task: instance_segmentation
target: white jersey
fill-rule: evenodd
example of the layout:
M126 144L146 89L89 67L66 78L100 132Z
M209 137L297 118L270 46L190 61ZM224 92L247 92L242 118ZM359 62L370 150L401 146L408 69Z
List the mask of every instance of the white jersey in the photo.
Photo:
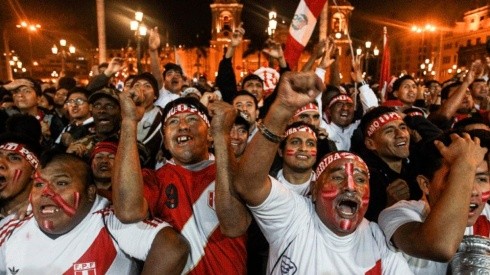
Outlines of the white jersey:
M426 218L427 214L425 210L426 206L425 202L421 200L416 201L414 200L408 201L402 200L381 212L378 219L379 225L383 231L386 237L386 240L391 249L397 250L391 241L392 236L398 228L404 224L411 222L418 222L422 223ZM435 274L433 275L442 274L440 275L446 274L448 263L443 263L414 257L403 253L403 256L406 258L411 270L416 274ZM484 209L481 215L482 215L488 218L490 214L490 208L488 204L486 204ZM465 235L474 235L474 228L472 226L465 229Z
M172 93L163 86L159 91L159 95L158 99L154 102L154 105L160 106L162 109L170 102L180 97L180 95Z
M77 226L67 233L52 239L40 230L36 221L32 214L24 220L6 219L0 228L0 274L76 274L80 275L97 274L137 274L136 263L130 257L144 261L150 249L154 238L161 229L169 225L163 222L152 220L130 224L123 224L115 216L111 208L107 208L109 202L104 198L98 196L90 212Z
M311 172L311 176L310 177L306 182L299 184L295 184L291 183L286 179L285 178L283 174L283 169L280 169L277 175L277 180L283 184L284 186L300 195L305 196L309 196L310 194L310 186L312 182L316 180L315 172Z
M411 274L409 267L401 255L388 249L383 235L377 224L363 220L354 233L342 237L338 236L328 229L319 218L310 199L299 195L284 187L280 182L271 177L272 184L271 191L268 197L261 205L254 207L249 206L258 224L270 245L268 268L268 273L275 274Z

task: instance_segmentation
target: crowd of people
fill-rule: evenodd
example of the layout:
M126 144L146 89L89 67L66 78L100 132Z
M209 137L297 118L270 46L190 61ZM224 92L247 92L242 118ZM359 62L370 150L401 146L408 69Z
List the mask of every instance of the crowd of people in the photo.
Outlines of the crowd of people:
M489 64L476 59L466 72L442 83L433 80L422 82L409 75L402 75L391 82L386 95L374 90L362 72L362 55L352 59L352 83L340 83L333 39L319 42L305 66L298 72L291 71L285 59L281 45L271 42L265 51L277 65L280 77L272 94L264 93L264 79L252 73L237 81L233 68L234 51L242 42L245 31L241 25L233 32L215 82L188 83L181 67L173 63L164 64L162 72L159 60L160 37L156 28L148 34L151 71L129 76L119 88L113 77L123 69L123 62L119 57L99 66L100 74L94 76L86 87L79 85L74 77L62 76L54 86L29 78L18 78L1 85L0 138L0 274L364 274L445 274L465 235L490 236L490 209L487 202L490 196ZM331 73L326 83L326 70Z

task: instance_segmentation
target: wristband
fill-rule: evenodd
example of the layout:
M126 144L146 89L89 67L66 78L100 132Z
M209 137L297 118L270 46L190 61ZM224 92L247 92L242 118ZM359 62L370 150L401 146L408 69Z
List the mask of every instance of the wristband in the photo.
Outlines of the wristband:
M363 79L360 83L360 87L361 86L369 84L364 80Z
M262 135L268 140L274 143L279 143L286 137L284 136L280 136L275 134L268 129L262 122L258 122L257 125L257 127Z

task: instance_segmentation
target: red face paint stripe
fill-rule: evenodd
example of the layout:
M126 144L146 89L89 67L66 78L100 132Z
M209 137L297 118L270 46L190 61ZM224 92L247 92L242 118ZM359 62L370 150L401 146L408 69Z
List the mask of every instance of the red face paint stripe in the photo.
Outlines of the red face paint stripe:
M321 195L322 195L323 198L330 199L335 198L339 193L337 189L332 189L334 190L328 190L322 191Z
M482 201L485 202L489 199L490 195L490 191L486 191L488 192L482 192Z
M22 170L18 169L16 169L14 173L14 176L13 183L17 183L21 176L23 172Z
M285 154L288 156L294 156L295 154L295 150L291 149L287 149Z
M344 163L346 164L344 165L347 176L347 185L351 190L354 189L355 189L355 185L353 175L354 170L353 167L353 163L349 162L348 163Z
M340 227L341 229L346 231L350 230L352 226L352 222L351 220L343 219L340 222Z

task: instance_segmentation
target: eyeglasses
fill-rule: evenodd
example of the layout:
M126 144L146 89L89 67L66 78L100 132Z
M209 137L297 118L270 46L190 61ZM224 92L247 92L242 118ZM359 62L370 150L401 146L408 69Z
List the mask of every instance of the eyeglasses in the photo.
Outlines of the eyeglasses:
M65 102L67 105L71 105L71 106L75 105L79 106L87 102L87 100L80 98L76 98L78 99L72 99L68 100Z

